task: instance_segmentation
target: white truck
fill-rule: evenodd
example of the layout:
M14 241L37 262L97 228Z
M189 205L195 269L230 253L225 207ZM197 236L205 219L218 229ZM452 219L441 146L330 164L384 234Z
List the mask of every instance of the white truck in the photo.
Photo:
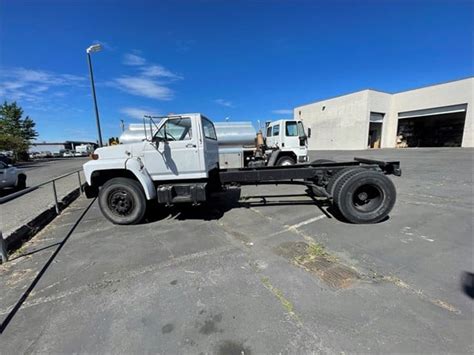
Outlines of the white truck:
M256 130L251 122L214 122L219 148L220 166L227 168L237 168L275 165L280 166L308 162L308 145L307 140L310 136L310 129L306 135L302 121L286 119L271 122L267 122L266 136ZM130 124L127 130L122 133L119 139L120 143L133 143L143 141L147 135L147 131L154 133L157 127L153 125L149 127L145 124Z
M140 142L124 144L96 149L91 160L83 165L87 184L85 191L88 197L98 197L100 208L105 217L116 224L132 224L140 222L146 213L147 201L153 201L166 206L182 203L197 205L209 199L213 192L225 190L229 186L269 184L276 185L286 184L306 186L308 194L328 199L340 212L345 219L353 223L375 223L385 219L395 204L396 194L394 185L387 175L401 176L400 162L387 162L356 158L351 162L316 161L306 164L275 166L258 166L239 168L223 168L219 166L219 151L216 131L213 123L202 114L195 113L163 117L150 137Z
M91 153L92 153L94 149L93 145L89 144L80 144L82 145L78 145L75 147L75 151L74 156L87 156Z
M257 133L251 122L216 122L215 126L219 143L220 167L227 168L257 167L268 166L285 166L308 162L308 151L307 136L301 121L293 120L279 120L267 123L266 136L263 135L261 131Z

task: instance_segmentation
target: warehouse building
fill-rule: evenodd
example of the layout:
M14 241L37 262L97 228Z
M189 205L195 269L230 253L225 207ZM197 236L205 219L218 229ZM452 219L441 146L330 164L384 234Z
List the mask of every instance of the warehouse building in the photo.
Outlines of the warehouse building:
M303 120L306 127L311 128L311 136L309 140L309 148L313 150L333 150L378 148L431 147L473 147L473 97L474 77L392 94L369 89L297 107L294 110L294 118Z

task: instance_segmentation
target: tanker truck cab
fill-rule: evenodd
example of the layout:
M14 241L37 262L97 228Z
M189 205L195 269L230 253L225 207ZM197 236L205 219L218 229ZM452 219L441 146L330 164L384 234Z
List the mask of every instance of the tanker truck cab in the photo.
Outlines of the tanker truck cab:
M94 152L92 160L83 165L87 184L86 189L87 198L98 196L100 206L106 218L117 224L135 224L143 218L146 208L146 200L154 200L167 205L177 202L190 202L195 204L206 200L207 182L218 174L218 163L219 159L216 133L213 123L203 115L197 113L163 117L157 124L151 122L143 125L148 128L144 141L100 148Z
M278 120L268 123L266 130L266 146L269 148L278 152L275 165L293 165L297 163L304 163L308 162L308 138L311 132L306 133L302 121L298 120Z
M153 181L175 180L202 179L208 178L210 171L218 168L218 154L217 139L213 123L204 116L197 114L173 117L169 117L160 121L158 128L151 141L145 140L142 153L144 164Z

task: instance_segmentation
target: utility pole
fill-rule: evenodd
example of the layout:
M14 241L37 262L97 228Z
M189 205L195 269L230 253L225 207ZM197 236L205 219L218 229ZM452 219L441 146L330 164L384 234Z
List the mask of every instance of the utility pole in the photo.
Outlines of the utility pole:
M98 133L99 147L102 147L103 145L101 130L100 123L99 114L96 95L94 79L92 66L91 55L92 52L97 52L101 50L102 48L100 44L94 44L96 45L92 45L86 49L87 56L90 76L92 91L96 120L97 129Z

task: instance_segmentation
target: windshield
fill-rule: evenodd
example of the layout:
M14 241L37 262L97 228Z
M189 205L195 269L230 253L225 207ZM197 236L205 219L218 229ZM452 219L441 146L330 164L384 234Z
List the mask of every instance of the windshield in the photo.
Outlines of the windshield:
M298 123L298 136L302 138L306 136L303 124L300 120Z

